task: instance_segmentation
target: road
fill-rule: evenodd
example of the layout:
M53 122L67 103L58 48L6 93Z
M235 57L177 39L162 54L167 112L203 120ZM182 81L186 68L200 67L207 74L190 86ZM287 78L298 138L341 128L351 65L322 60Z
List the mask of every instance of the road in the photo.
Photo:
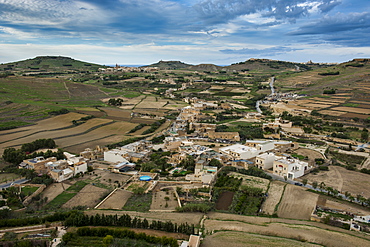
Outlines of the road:
M5 184L1 184L0 186L0 190L8 188L15 184L21 184L25 183L29 181L29 180L24 178L22 179L16 180Z

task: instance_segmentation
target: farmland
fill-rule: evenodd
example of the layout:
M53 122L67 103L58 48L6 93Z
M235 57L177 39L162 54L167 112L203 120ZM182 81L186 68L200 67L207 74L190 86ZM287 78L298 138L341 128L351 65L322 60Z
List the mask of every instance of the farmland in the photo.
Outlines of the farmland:
M268 192L267 190L268 195L266 199L261 208L262 212L265 214L271 215L275 214L278 208L279 204L280 201L284 191L284 186L286 185L282 182L278 181L272 181L270 185Z
M208 217L205 221L205 229L209 232L220 232L227 231L231 236L235 236L235 233L242 233L242 235L236 238L246 243L246 247L251 242L255 241L252 234L250 239L245 239L245 233L267 236L278 237L282 246L300 246L301 243L307 243L328 246L367 246L370 240L370 237L356 232L349 233L347 230L337 228L325 225L321 223L307 221L303 221L275 218L266 218L247 216L234 215L218 213L208 213ZM235 241L225 235L224 235L219 241ZM292 245L288 245L289 239L299 241L298 243L292 241ZM210 236L210 241L214 241L213 238L214 234L206 237L206 239ZM275 246L273 242L271 246ZM251 244L248 246L256 246ZM216 240L218 235L215 235ZM274 241L270 239L269 241Z
M320 246L322 245L317 245L310 243L306 243L291 239L274 236L269 236L262 234L254 234L237 231L219 231L206 237L202 243L202 247L225 246L241 247L250 246L274 246L279 247L302 246Z
M318 195L305 191L305 189L298 186L292 185L287 185L280 203L278 207L277 214L278 216L283 218L300 219L309 220L312 213L316 206Z
M167 69L148 73L140 69L130 72L112 69L106 72L76 73L60 76L23 76L11 75L0 79L4 86L0 94L1 131L0 152L9 147L19 147L23 144L38 139L53 138L59 148L77 154L87 148L101 147L129 139L161 137L188 135L189 139L202 140L197 132L189 133L190 119L185 126L174 126L169 134L165 132L176 120L180 109L191 104L184 102L213 103L199 107L201 114L195 116L194 121L219 124L216 131L237 131L243 139L261 139L265 133L261 125L279 115L285 120L292 121L302 138L328 138L339 134L351 141L361 142L367 127L370 113L370 102L367 92L368 69L342 66L311 65L318 71L300 70L290 63L251 60L226 67L222 70L205 71L207 66L201 68L187 67L183 70ZM92 161L94 170L62 182L49 185L41 194L41 200L32 202L26 212L41 212L78 209L89 215L99 214L120 215L127 214L150 220L170 221L180 224L186 222L204 228L205 239L202 245L207 246L223 245L238 246L253 246L257 244L269 246L349 246L357 244L367 246L370 237L330 226L308 221L317 204L364 214L369 212L352 204L328 199L327 196L309 192L305 188L270 179L263 171L256 172L253 166L239 174L228 156L219 158L224 165L211 189L198 181L191 185L182 177L172 177L168 172L175 164L170 163L170 158L178 158L174 154L194 155L195 163L199 161L195 151L185 146L168 152L156 165L154 155L135 163L143 169L155 163L160 181L152 191L146 191L157 182L137 181L135 177L110 172L111 164L105 161ZM330 165L329 170L308 174L297 180L322 183L343 192L370 197L369 175ZM271 76L275 76L277 91L308 94L293 100L277 100L270 104L273 109L264 108L264 116L252 117L256 100L262 100L271 93L268 83ZM288 154L315 165L317 159L326 159L323 154L327 146L320 148L304 143L305 139L298 139L293 141L301 141L299 149L289 150ZM174 212L179 207L173 184L181 184L183 205L209 204L209 208L201 213L184 213ZM218 143L203 141L198 141L218 152L218 148L233 143L222 140ZM332 154L328 148L326 153L342 163L354 159L344 153ZM15 174L0 174L3 182L18 178ZM349 73L360 72L364 79L356 81ZM328 69L339 70L339 74L322 76ZM186 164L185 159L182 174L191 170L192 164ZM96 209L92 209L113 190L112 194ZM346 161L340 161L339 154L346 157ZM157 155L166 152L159 150L152 153ZM281 114L287 110L293 115ZM345 120L337 123L337 117ZM205 226L199 226L202 218ZM182 130L176 134L174 129ZM233 71L238 68L245 71Z
M326 186L332 187L333 188L344 193L346 191L350 192L351 194L356 195L360 194L366 197L370 197L370 186L369 177L370 175L354 171L347 170L346 168L338 166L330 166L329 171L321 172L315 175L311 173L306 176L309 182L309 183L315 181L319 183L324 182Z

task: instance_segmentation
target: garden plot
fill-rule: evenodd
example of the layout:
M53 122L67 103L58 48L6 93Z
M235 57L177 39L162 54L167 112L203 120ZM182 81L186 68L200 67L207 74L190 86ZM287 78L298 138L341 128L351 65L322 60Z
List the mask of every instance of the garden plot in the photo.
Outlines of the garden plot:
M133 194L134 193L124 190L118 189L103 203L99 206L99 209L110 209L121 210L124 206L128 200Z
M85 206L89 208L93 207L99 203L101 201L101 197L102 197L109 192L109 190L102 188L89 184L88 184L71 199L61 207L66 208L72 208L78 206Z
M277 212L276 211L278 204L280 201L283 194L285 183L278 181L272 181L270 185L268 192L267 190L268 195L261 208L261 209L264 214L272 215Z
M285 189L283 196L278 208L277 213L279 217L286 218L309 220L312 212L315 209L318 198L318 195L310 192L305 191L305 188L293 185L288 184Z
M158 191L153 193L152 199L152 203L150 209L150 211L175 211L177 206L179 206L175 193L173 189L169 189L165 191Z
M125 189L132 192L137 192L138 190L140 191L144 191L150 186L150 182L142 181L134 181L136 182L132 182L127 185Z
M263 194L264 193L267 191L270 181L267 179L257 177L246 175L241 174L239 173L233 172L228 175L237 178L242 178L243 180L242 185L250 187L259 188L263 190Z
M71 186L70 184L62 182L63 183L54 183L50 185L41 193L41 197L43 198L47 198L47 204L60 194Z
M116 173L112 173L108 171L98 170L94 170L95 176L91 176L91 179L93 179L93 182L99 183L103 185L103 186L107 186L111 187L116 184L122 185L126 183L130 178L130 176L125 175Z

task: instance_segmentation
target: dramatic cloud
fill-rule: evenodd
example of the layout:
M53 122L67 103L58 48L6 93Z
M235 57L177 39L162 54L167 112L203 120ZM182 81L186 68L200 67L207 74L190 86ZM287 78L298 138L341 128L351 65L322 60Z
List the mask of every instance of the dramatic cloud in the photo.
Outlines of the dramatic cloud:
M308 48L298 48L305 44L321 46L328 42L346 47L368 47L370 29L369 12L370 4L368 0L359 0L355 3L351 0L134 0L0 0L0 44L26 44L43 45L46 53L50 54L50 48L65 45L83 45L88 48L97 47L118 49L125 47L122 51L135 53L139 47L146 50L151 59L160 60L164 52L175 59L181 57L190 58L195 61L226 63L225 59L233 62L237 59L244 59L249 55L279 59L294 53L301 52ZM198 51L190 57L188 51ZM122 55L127 61L131 58ZM37 46L37 51L43 50Z
M222 50L220 51L226 54L241 54L253 56L255 55L262 56L274 56L298 50L299 49L293 49L289 47L284 47L281 46L277 47L273 47L262 49L250 49L246 48L234 50L232 49L228 49Z
M361 45L368 46L370 38L370 12L364 12L362 13L350 13L348 14L338 13L333 16L326 15L321 19L311 23L301 26L298 30L288 33L291 35L299 35L312 36L313 39L320 39L346 45L361 46Z

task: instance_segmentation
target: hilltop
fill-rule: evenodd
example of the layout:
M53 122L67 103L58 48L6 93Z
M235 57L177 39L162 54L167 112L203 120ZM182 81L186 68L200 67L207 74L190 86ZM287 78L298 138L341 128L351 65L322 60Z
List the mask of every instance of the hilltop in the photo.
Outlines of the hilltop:
M150 65L144 66L141 67L156 67L160 69L167 69L171 70L176 69L187 69L191 67L192 67L192 65L184 63L180 61L162 61L162 60L158 62Z
M49 72L47 73L54 72L63 72L70 71L68 72L79 71L97 71L100 67L106 67L101 65L80 61L69 57L57 56L40 56L33 58L15 62L3 64L0 65L0 71L15 73L32 73Z

